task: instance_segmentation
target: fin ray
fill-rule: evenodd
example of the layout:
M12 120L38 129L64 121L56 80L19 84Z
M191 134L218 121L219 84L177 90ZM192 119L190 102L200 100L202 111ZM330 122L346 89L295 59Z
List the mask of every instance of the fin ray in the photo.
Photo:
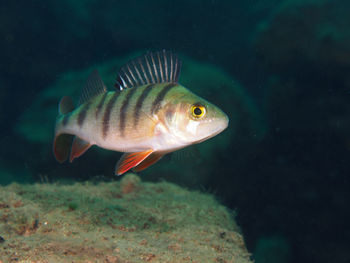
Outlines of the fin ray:
M118 162L116 166L116 170L115 173L116 175L120 175L126 172L139 164L149 156L153 151L151 148L150 150L148 150L140 152L128 153L124 153Z
M91 98L103 93L107 92L106 86L104 84L97 70L96 69L91 72L82 90L81 95L79 99L79 105L80 105L90 100Z
M143 170L147 168L155 163L161 159L164 155L164 153L159 152L155 152L150 155L138 165L132 169L134 170L132 171L138 172Z
M131 60L120 69L115 86L122 90L126 88L150 84L178 82L181 66L181 62L175 54L169 51L161 51L148 53L144 55Z

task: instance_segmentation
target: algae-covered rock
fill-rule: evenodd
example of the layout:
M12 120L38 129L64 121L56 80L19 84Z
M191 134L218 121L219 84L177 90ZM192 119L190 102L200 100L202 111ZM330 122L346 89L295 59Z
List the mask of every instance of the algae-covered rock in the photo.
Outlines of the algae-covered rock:
M46 184L23 185L15 184L0 188L0 234L1 238L0 249L1 261L6 262L147 262L251 262L242 237L231 213L210 195L198 192L192 192L169 183L142 183L135 174L127 174L121 182L113 182L94 184L88 182L83 184L79 183L72 185Z

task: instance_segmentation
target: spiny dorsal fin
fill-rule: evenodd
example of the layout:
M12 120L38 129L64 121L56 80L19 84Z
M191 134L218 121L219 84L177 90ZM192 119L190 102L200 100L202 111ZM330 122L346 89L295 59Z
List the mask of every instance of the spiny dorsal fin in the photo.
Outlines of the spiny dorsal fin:
M97 70L95 69L89 76L84 87L83 87L79 101L79 105L80 105L91 99L93 97L102 93L106 92L107 90Z
M121 90L127 88L149 84L162 83L178 82L181 66L181 62L178 58L176 54L172 53L173 52L163 50L163 51L154 52L148 53L144 55L134 59L130 61L120 69L115 86L117 88Z

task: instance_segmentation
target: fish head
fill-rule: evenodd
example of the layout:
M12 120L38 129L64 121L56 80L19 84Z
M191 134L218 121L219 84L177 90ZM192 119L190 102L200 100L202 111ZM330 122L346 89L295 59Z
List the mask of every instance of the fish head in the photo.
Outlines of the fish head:
M179 144L186 145L199 143L208 139L220 133L228 126L229 120L228 116L219 108L206 100L188 91L174 98L165 106L164 110L165 114L164 119L165 124L168 130Z

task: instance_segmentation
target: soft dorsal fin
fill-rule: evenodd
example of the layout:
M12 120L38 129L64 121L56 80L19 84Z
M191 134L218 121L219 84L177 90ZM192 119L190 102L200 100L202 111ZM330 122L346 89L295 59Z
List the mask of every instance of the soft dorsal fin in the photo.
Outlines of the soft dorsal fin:
M178 82L181 66L181 62L178 58L176 54L172 53L173 52L163 50L163 51L147 53L128 62L127 64L120 68L118 76L116 82L115 87L121 90L126 88L144 85L148 84L163 83Z
M63 96L65 97L62 97L59 103L59 114L62 115L66 114L74 110L74 105L72 100L71 97L67 96Z
M97 70L96 69L91 72L91 73L88 78L85 85L82 90L81 95L79 99L79 105L80 105L91 99L93 97L102 93L106 92L107 90Z

